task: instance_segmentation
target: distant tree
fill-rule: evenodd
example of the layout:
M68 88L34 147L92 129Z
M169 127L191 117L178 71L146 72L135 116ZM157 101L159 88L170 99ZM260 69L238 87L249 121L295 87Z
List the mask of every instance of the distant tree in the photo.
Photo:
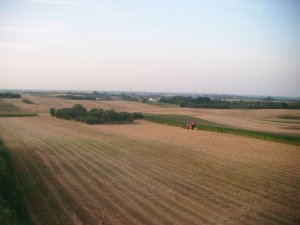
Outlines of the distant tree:
M273 98L269 96L269 97L264 98L261 100L268 101L274 101L276 99L273 99Z
M73 113L75 119L80 120L81 120L85 117L87 113L87 109L82 105L81 104L78 104L74 105L72 109Z
M133 115L133 119L142 119L143 117L142 113L138 113L134 112Z
M17 93L5 92L4 93L0 93L0 97L5 98L21 98L21 95Z
M62 108L64 109L60 109L56 110L56 117L66 119L68 120L73 119L75 118L72 108Z
M92 109L88 112L82 105L78 104L79 105L75 105L71 108L67 108L59 109L55 111L55 109L51 109L50 111L51 115L55 116L59 118L68 119L73 119L84 122L90 124L116 123L126 123L133 122L134 119L138 119L142 118L142 114L140 113L117 112L113 109L108 110L98 109Z
M98 118L96 117L100 118L103 112L103 109L98 109L94 108L89 111L87 116L91 118Z
M33 104L33 102L31 100L27 99L23 99L22 102L26 104Z
M79 100L96 100L96 97L90 94L91 95L77 95L70 94L66 95L58 95L58 97L66 99Z
M208 108L231 109L300 109L300 102L282 102L276 101L270 97L264 99L260 101L228 101L213 99L206 97L199 97L195 98L182 96L176 96L172 97L161 97L160 102L177 104L181 107L198 108Z
M122 100L127 101L137 101L140 99L136 96L127 95L123 93L121 96Z
M56 114L56 109L55 108L51 108L50 111L51 116L55 116Z
M208 103L212 100L210 98L206 97L197 97L194 101L194 103L199 104L205 103L203 104Z

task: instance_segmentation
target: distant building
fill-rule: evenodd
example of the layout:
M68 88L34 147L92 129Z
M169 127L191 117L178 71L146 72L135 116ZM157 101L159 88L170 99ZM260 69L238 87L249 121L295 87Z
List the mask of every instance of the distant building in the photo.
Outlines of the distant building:
M151 102L155 103L159 101L159 98L149 98L148 101Z

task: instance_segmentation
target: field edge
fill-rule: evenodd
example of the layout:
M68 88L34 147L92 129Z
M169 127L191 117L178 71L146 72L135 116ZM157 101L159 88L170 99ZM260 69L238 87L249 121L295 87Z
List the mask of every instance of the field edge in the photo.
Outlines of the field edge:
M275 142L295 145L300 146L300 137L290 135L259 131L249 130L245 129L235 128L224 125L195 117L175 114L174 115L164 114L145 114L144 117L145 120L161 124L167 124L173 126L179 127L183 127L184 124L188 122L194 121L199 124L196 129L203 130L213 132L221 133L225 133L242 136L253 138L270 141Z

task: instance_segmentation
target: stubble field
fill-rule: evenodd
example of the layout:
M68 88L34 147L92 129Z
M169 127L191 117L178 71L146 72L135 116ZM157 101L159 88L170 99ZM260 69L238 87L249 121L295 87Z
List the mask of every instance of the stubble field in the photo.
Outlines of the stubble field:
M71 107L75 104L83 104L87 109L96 108L101 108L108 109L113 108L117 111L140 112L144 113L165 114L175 114L192 116L201 118L210 121L232 127L244 129L278 133L296 135L300 136L300 127L299 120L281 119L277 117L286 116L300 116L300 110L273 109L251 110L242 110L236 109L232 110L222 109L196 109L175 107L175 108L170 107L166 108L153 105L136 102L116 101L103 101L81 100L68 100L52 97L44 97L28 95L23 95L23 97L31 100L35 104L25 104L19 99L5 99L5 102L12 103L19 108L21 112L28 113L39 113L48 115L50 107L60 108Z
M286 224L293 225L300 224L300 147L232 135L201 131L191 131L180 128L140 121L135 124L121 125L88 125L78 122L52 118L47 112L50 106L59 108L71 106L75 103L82 103L89 108L93 107L114 108L118 110L137 111L155 113L179 113L189 115L220 115L235 116L241 119L246 115L251 115L251 119L261 121L261 116L273 117L289 113L293 115L299 112L293 111L247 111L198 110L174 108L163 108L137 103L113 101L69 101L53 98L32 97L34 105L23 105L17 100L10 100L23 112L40 112L40 117L14 118L0 118L0 136L12 152L17 171L17 176L29 206L30 213L36 225L52 225L139 224L195 224L208 224L279 225Z

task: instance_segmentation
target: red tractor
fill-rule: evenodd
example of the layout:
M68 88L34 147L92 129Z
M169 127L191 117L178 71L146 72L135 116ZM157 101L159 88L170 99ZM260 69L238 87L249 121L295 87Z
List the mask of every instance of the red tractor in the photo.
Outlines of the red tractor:
M194 130L196 128L197 124L196 122L190 122L192 123L187 123L186 126L185 124L183 128L186 129Z

